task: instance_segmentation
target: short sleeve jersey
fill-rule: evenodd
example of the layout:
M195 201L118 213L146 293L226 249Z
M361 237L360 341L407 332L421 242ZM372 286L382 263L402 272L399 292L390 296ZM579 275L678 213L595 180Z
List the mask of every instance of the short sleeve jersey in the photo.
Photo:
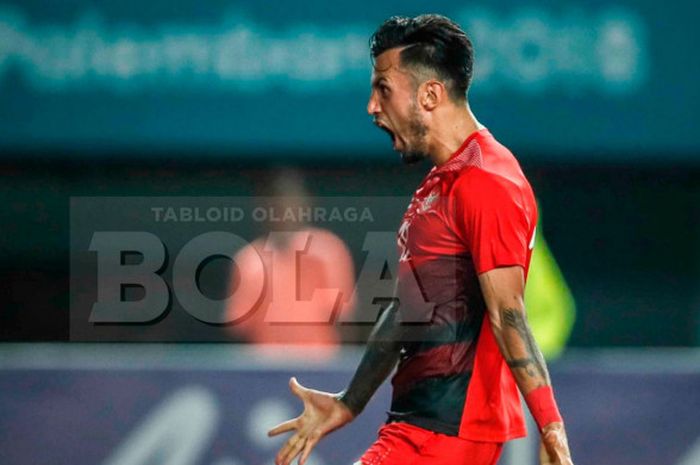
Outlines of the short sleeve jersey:
M487 131L483 129L470 135L446 163L431 170L416 191L403 219L398 235L399 269L398 294L402 318L414 324L413 332L405 340L397 371L392 380L393 392L389 421L405 421L431 430L472 440L503 442L526 434L517 386L492 334L477 276L498 267L521 266L527 276L537 220L536 202L531 188L514 156Z

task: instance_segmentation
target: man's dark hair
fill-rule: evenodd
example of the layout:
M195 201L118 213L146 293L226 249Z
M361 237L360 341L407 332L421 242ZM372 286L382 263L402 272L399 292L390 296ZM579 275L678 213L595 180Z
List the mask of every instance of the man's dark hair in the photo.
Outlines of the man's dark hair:
M373 60L391 48L404 47L400 54L402 66L415 69L423 68L434 72L445 84L451 98L456 101L464 101L472 78L473 62L474 55L472 43L464 31L453 21L443 16L434 14L427 14L414 17L395 16L388 19L374 32L370 39L370 50Z

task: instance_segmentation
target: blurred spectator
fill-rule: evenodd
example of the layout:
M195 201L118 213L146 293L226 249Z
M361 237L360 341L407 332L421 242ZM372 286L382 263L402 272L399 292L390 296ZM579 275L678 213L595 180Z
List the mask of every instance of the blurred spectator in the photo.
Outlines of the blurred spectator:
M233 336L257 345L255 350L269 356L292 355L296 347L304 357L327 358L338 352L340 339L335 323L343 313L352 311L354 304L354 266L348 249L344 242L330 231L305 224L297 214L293 220L282 213L288 211L296 212L311 207L301 174L292 170L281 170L274 173L272 180L265 187L265 194L273 196L266 205L278 219L267 221L264 225L268 232L237 253L231 282L233 297L227 309L228 320L234 322L229 328ZM239 286L238 283L260 282L264 282L262 296L257 295L258 286Z

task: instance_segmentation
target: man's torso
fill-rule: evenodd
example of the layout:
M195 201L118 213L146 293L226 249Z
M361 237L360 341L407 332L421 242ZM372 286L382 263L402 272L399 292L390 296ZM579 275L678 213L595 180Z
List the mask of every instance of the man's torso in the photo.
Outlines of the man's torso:
M522 415L517 409L485 427L465 425L465 420L481 402L467 402L467 395L475 373L475 363L489 364L476 371L477 378L487 375L490 388L502 391L495 399L513 405L513 383L498 365L500 360L493 357L493 344L479 344L485 325L485 306L479 286L478 274L496 266L521 265L527 273L529 249L509 255L508 248L522 249L522 241L494 245L490 252L488 241L500 234L499 225L481 224L481 215L488 222L488 210L481 214L481 202L489 206L492 199L501 197L509 204L513 198L516 204L505 210L498 221L506 221L509 229L511 209L520 221L514 228L529 236L533 235L536 222L536 209L532 192L515 158L486 131L482 130L471 135L447 163L432 170L415 193L402 222L398 237L400 263L398 293L402 318L409 323L398 369L392 381L394 389L389 420L406 422L445 434L473 436L482 439L505 440L522 434ZM479 352L486 352L489 357L479 357ZM469 400L479 394L476 390Z

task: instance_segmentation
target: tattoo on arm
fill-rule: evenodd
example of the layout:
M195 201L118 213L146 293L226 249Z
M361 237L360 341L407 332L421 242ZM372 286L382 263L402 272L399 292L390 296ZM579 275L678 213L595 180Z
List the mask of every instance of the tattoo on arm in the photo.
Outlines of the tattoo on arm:
M536 343L522 311L508 308L501 311L502 319L506 326L513 329L522 341L527 353L525 357L516 359L506 360L509 366L514 369L524 369L531 378L541 377L547 384L551 384L544 359Z
M375 392L388 376L397 363L402 345L400 339L400 323L398 319L398 309L392 305L382 314L369 339L365 353L347 389L340 394L339 398L356 416L362 411Z
M521 359L517 359L507 360L507 364L512 368L518 368L525 369L527 373L530 377L534 377L537 375L533 369L533 365L537 364L534 359L530 358L523 358Z

